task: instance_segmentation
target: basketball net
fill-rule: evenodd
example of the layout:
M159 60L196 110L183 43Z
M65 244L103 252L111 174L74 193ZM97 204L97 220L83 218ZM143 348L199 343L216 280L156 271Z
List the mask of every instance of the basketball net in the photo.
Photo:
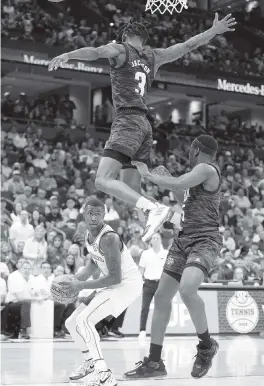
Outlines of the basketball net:
M175 12L180 13L184 10L182 9L188 9L187 2L187 0L147 0L146 8L145 9L146 11L150 10L152 14L158 11L162 14L164 14L167 10L171 15L175 10Z

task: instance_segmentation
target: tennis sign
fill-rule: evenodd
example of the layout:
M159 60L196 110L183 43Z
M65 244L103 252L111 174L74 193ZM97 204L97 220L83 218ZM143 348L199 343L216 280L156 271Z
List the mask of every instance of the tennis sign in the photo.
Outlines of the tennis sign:
M258 323L259 319L259 311L258 306L256 302L252 296L246 291L237 291L229 300L227 304L226 311L226 317L228 322L230 326L235 332L242 333L249 333L254 330Z
M217 87L218 90L232 92L250 95L260 96L264 96L264 84L262 85L257 86L255 85L251 85L249 82L245 84L241 84L227 81L226 79L222 79L218 78Z

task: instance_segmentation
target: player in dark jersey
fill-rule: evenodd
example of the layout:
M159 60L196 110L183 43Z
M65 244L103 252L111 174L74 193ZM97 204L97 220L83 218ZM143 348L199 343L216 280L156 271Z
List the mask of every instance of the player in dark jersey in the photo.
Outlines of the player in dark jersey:
M201 135L192 142L189 155L192 170L178 178L151 174L145 164L135 163L143 177L174 192L185 190L182 208L181 221L181 229L174 241L168 254L164 269L155 298L155 307L152 321L150 354L144 361L133 370L125 374L127 378L141 378L166 375L166 370L161 358L162 346L171 312L171 302L178 289L182 299L188 309L197 332L199 340L196 357L191 374L195 378L200 378L206 375L212 364L212 360L218 349L218 343L209 335L204 303L198 294L198 290L205 277L216 265L217 259L222 247L222 239L219 232L220 180L220 171L214 160L217 150L217 143L211 136Z
M182 43L174 45L165 49L148 49L144 47L148 36L147 31L143 24L130 22L122 28L121 33L122 44L112 43L98 47L86 47L62 55L53 59L48 67L50 71L56 69L61 65L72 59L92 61L102 58L107 58L111 66L111 80L113 101L116 112L116 116L112 125L110 137L106 144L103 156L100 162L95 183L98 189L142 210L149 213L145 231L142 237L144 241L148 241L158 229L171 215L170 208L151 201L145 197L141 196L140 191L141 178L137 170L132 168L131 160L147 162L153 142L152 137L152 128L146 117L147 110L146 97L156 73L160 66L166 63L175 61L187 53L207 43L218 34L233 30L236 20L229 15L219 22L217 13L212 28ZM121 180L117 180L120 172Z

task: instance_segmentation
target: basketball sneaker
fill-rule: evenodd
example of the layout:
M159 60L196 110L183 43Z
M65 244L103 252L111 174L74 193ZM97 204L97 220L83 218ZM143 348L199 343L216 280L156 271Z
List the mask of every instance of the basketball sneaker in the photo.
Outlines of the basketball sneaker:
M84 360L82 364L74 371L72 373L69 377L70 380L77 380L81 379L85 377L89 374L93 372L94 372L94 364L92 359L88 359L90 360Z
M214 356L216 355L219 348L219 344L212 338L211 339L212 345L210 349L201 349L198 344L197 347L197 353L195 357L196 357L191 374L193 378L201 378L207 374L212 365L212 361Z
M155 377L163 377L167 375L166 367L165 366L163 361L161 360L158 362L154 362L149 360L149 358L145 357L144 360L137 363L135 369L129 371L124 374L124 377L128 379L141 379Z
M170 220L174 213L173 212L171 208L167 206L158 204L155 208L154 208L149 211L146 226L142 236L142 241L146 242L150 240L154 233L156 233L163 224L165 222L169 220Z
M85 386L117 386L117 381L111 371L112 370L102 370L100 371L96 371L95 373L95 377L92 379L91 380L89 379L85 382Z

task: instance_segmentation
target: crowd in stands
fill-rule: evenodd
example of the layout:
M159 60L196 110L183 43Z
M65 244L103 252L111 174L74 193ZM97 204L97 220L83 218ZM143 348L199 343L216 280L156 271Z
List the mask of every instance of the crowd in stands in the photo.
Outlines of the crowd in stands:
M84 238L86 227L80 209L85 198L94 195L104 201L106 212L105 221L111 225L128 245L135 261L139 264L141 253L150 246L140 240L144 227L144 220L136 210L121 202L111 198L96 190L94 182L103 147L103 143L92 138L88 131L83 131L81 140L74 139L47 141L44 130L31 124L21 130L20 122L21 118L34 119L33 110L49 111L53 118L57 111L65 123L71 123L74 106L67 96L60 99L52 98L40 103L28 103L24 95L20 95L16 101L12 101L8 98L3 100L2 109L3 115L14 116L8 131L2 131L1 180L1 247L2 261L0 266L1 286L6 288L7 294L1 290L1 303L10 305L8 314L2 323L13 336L18 336L17 324L13 322L20 311L24 316L28 315L30 302L42 302L50 298L49 286L53 277L64 273L73 274L85 264L87 257ZM262 284L264 272L264 181L263 134L263 128L258 125L251 127L239 125L222 112L218 117L213 117L207 131L213 133L219 140L220 147L218 157L218 162L222 171L222 194L220 228L223 238L223 247L217 268L210 273L209 282L220 280L233 281L237 283L249 283ZM153 119L152 123L156 140L151 155L152 168L164 164L174 177L188 171L188 149L193 137L205 132L198 124L192 127L182 124L175 125L170 121L160 124ZM180 212L180 206L171 192L143 181L142 189L147 194ZM54 334L59 337L64 336L64 320L74 308L55 304ZM178 229L170 223L166 223L160 231L164 248L169 248ZM20 333L20 337L27 337L26 328L31 321L24 317ZM21 289L25 283L29 283L25 294ZM238 135L242 144L237 143Z
M179 14L158 16L157 14L145 13L142 2L113 1L111 4L104 0L87 4L87 14L89 13L92 5L92 12L95 12L100 21L96 24L87 22L87 18L83 18L82 7L79 15L68 5L59 7L55 16L41 8L37 0L34 0L34 7L32 1L22 0L4 0L2 4L2 37L16 40L20 39L39 42L49 46L64 46L65 50L69 50L87 46L100 46L116 39L116 33L121 24L129 21L131 13L136 20L145 22L148 26L150 38L148 44L152 47L166 47L183 41L211 27L213 18L213 14L198 11L194 1L189 2L189 10ZM199 68L203 70L214 70L243 75L264 76L264 56L263 45L253 39L251 46L244 52L245 47L237 45L229 39L229 35L219 35L208 45L200 48L177 61L175 65L187 68Z

